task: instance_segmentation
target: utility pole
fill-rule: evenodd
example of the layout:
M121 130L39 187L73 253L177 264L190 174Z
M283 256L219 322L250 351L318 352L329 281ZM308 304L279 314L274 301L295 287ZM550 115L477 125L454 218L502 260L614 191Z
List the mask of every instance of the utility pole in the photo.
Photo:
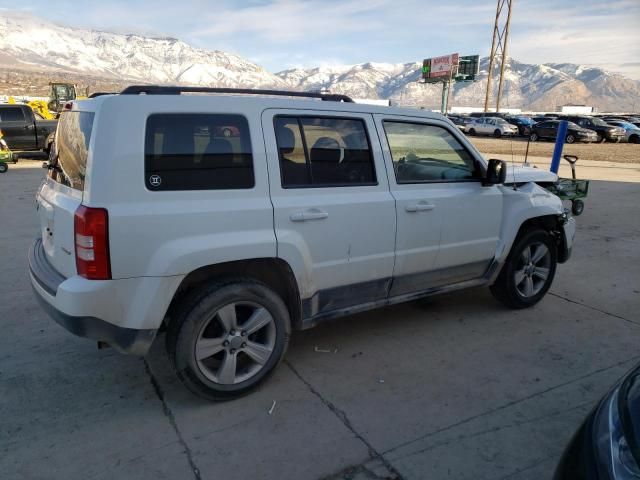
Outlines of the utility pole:
M496 100L496 112L498 112L500 107L500 103L503 87L504 68L507 61L507 47L513 0L498 0L493 31L493 36L488 71L486 92L485 96L484 111L487 112L489 105L489 99L491 92L491 85L494 65L496 61L500 61L500 71L498 83L498 92Z

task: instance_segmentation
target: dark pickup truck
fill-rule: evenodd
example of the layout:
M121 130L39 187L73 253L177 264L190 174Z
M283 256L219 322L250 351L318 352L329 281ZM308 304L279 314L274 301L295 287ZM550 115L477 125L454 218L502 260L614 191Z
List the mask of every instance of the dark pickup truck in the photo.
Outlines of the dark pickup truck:
M35 115L30 106L18 104L0 104L0 129L9 148L14 151L39 152L46 152L49 147L49 135L54 132L57 126L57 120L47 120Z

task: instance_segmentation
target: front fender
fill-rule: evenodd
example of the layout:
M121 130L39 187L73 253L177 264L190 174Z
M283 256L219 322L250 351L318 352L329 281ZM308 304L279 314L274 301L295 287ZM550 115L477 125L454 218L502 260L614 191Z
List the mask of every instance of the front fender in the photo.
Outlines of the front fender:
M505 261L522 225L529 220L540 217L561 215L564 211L562 201L555 195L534 183L527 183L515 188L504 185L500 187L504 194L503 213L501 228L500 241L496 250L496 260L501 263Z

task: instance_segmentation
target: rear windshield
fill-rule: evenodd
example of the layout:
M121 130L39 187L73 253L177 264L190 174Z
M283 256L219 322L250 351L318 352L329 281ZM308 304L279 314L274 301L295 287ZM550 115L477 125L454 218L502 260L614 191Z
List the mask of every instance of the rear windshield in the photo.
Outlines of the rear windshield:
M62 112L58 123L55 141L52 147L50 177L59 183L81 191L84 189L88 151L94 117L94 112Z

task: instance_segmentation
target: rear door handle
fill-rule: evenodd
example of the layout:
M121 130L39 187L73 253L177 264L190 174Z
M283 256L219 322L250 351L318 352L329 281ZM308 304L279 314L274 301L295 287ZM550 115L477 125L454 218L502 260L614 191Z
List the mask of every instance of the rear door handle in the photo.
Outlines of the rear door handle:
M328 218L328 213L324 211L315 208L302 212L297 212L290 215L291 221L298 222L313 220L320 220Z
M435 205L432 204L425 201L423 201L416 203L412 204L408 204L405 206L405 210L410 213L426 211L430 211L434 209Z

